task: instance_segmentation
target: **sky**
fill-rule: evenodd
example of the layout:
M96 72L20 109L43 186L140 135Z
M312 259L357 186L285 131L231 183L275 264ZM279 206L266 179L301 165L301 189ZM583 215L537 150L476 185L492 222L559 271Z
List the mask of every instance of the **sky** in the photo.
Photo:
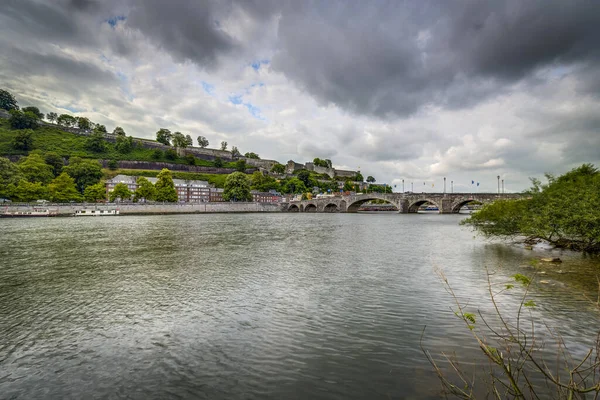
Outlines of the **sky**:
M111 129L119 125L131 136L153 138L160 127L206 138L215 149L221 141L272 160L306 162L316 157L332 159L335 168L356 170L402 190L402 179L406 190L441 192L444 176L457 192L496 192L498 175L509 193L529 188L529 178L563 173L585 162L600 165L600 2L592 0L406 0L402 1L202 0L3 0L0 9L0 87L13 93L21 106L35 105L42 111L84 116Z

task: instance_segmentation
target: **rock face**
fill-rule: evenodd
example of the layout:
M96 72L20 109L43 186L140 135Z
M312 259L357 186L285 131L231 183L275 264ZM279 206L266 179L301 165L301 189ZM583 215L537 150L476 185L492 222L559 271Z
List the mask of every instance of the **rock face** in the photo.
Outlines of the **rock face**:
M556 257L546 257L539 259L544 262L560 263L563 261L560 258Z

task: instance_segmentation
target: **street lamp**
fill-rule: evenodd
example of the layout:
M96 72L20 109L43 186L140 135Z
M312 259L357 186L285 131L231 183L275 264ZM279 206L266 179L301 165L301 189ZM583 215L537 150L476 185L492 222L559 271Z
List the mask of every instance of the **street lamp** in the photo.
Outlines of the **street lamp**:
M453 193L453 181L451 181L451 193Z
M446 194L446 177L442 178L444 179L444 194Z
M404 183L404 179L402 179L402 192L404 193L405 192Z
M498 194L500 194L500 177L498 174L497 178L498 182Z
M502 193L503 195L505 191L504 190L504 179L502 179Z
M414 192L414 182L411 182L411 192Z

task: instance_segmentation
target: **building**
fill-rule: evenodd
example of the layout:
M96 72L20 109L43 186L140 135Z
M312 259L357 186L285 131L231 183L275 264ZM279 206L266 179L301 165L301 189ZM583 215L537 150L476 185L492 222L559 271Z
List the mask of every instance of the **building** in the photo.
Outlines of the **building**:
M210 202L222 202L224 201L223 196L224 189L218 188L211 188L210 193Z
M206 202L211 201L210 198L211 187L207 181L191 180L173 179L174 185L180 202ZM127 184L128 188L131 192L135 192L138 187L137 181L138 177L134 176L118 175L113 178L106 181L106 188L107 198L114 188L119 183L123 183ZM156 184L158 178L152 177L147 178L152 184Z
M128 188L131 192L135 192L138 186L136 182L137 177L119 174L113 178L106 181L106 198L109 199L109 193L112 192L117 184L122 183L126 184Z
M282 197L280 194L275 191L265 192L261 192L254 190L251 191L252 197L252 201L255 202L272 203L276 203L281 201Z

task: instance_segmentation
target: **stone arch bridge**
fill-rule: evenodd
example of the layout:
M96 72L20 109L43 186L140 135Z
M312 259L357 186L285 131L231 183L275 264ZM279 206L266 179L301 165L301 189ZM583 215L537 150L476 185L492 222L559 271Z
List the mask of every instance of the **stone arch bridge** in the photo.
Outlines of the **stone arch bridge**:
M309 200L293 201L281 204L284 211L293 212L357 212L360 207L366 202L373 200L384 200L392 204L398 209L400 213L416 213L421 205L428 203L438 207L440 213L444 214L457 213L465 205L472 202L478 202L484 204L488 204L500 199L512 199L521 198L522 194L468 193L455 193L451 194L445 193L395 193L391 194L375 193L351 195L329 197Z

